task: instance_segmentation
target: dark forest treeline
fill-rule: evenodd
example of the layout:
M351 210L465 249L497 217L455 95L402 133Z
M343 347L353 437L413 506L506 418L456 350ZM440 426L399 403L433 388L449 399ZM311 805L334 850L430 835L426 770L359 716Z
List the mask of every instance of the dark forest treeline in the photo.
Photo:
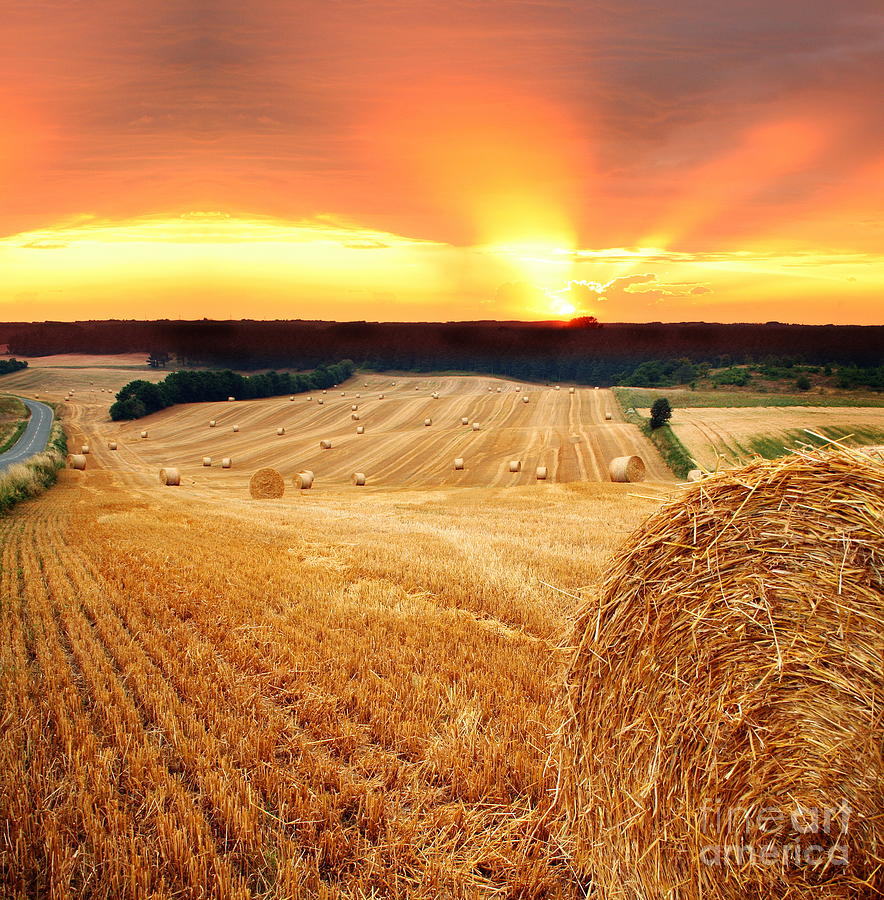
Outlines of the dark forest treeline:
M277 396L331 387L349 378L355 368L349 359L330 366L321 366L309 373L279 373L274 371L252 376L243 376L230 370L216 371L175 371L158 383L137 380L130 382L119 391L109 411L113 421L135 419L179 403L227 400L230 396L240 400Z
M13 358L5 360L0 360L0 375L4 375L27 368L28 364L27 361L23 361Z
M771 360L808 364L865 367L882 364L883 326L806 326L775 323L726 325L702 323L662 324L606 324L602 327L583 327L558 323L395 323L283 321L162 321L149 322L121 321L0 325L0 342L7 341L12 352L30 356L66 352L99 353L141 352L174 354L180 365L206 365L241 369L310 368L348 357L365 369L420 371L454 370L492 373L526 379L572 381L597 384L621 383L638 365L651 360L686 358L716 366Z

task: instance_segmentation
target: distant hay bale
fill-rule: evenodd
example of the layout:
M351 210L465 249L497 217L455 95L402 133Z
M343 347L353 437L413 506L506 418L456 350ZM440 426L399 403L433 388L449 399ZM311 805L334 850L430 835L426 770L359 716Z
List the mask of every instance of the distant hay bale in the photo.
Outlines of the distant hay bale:
M634 455L624 456L613 458L609 464L609 473L612 482L631 483L641 481L645 478L646 472L646 467L641 457Z
M229 457L223 457L221 464L222 468L228 469L232 467L232 459Z
M523 403L527 404L528 402L529 404L529 397L527 396L523 396L521 399Z
M424 422L424 426L431 426L432 422L433 421L429 418L425 418Z
M487 390L490 392L493 392L494 390L493 386L488 386Z
M521 471L522 466L520 460L510 460L508 467L509 472L513 473L517 473Z
M118 445L116 441L112 441L108 442L108 450L112 451L116 451L118 447Z
M464 458L459 457L454 459L454 470L464 470Z
M86 470L87 461L86 456L82 454L72 454L69 458L70 467L77 470Z
M321 398L319 398L317 402L319 406L320 405L324 405L324 400Z
M474 431L478 431L482 428L479 422L473 422L472 425L472 430Z
M358 406L357 404L352 404L351 406L351 410L353 411L357 411L359 407Z
M516 392L520 392L522 388L520 388L522 387L518 385L514 388Z
M687 475L687 482L697 482L703 479L703 471L699 469L691 469Z
M239 426L237 425L233 425L232 428L232 432L235 433L239 432Z
M284 435L286 431L285 427L278 427L276 431L276 435L280 436Z
M537 480L546 480L548 476L548 468L545 466L537 466L535 474Z
M285 483L281 474L275 469L271 467L263 467L254 472L250 479L249 486L250 496L254 499L277 499L283 496L285 491Z
M594 386L594 390L599 390L599 386Z
M308 402L312 402L312 396L307 396L306 399Z
M314 473L310 470L305 470L294 475L292 480L295 487L301 490L306 490L311 489L314 481Z
M362 394L358 393L354 396L358 399L360 399Z
M216 424L216 420L210 420L209 423L209 427L211 428L215 428L217 423Z
M293 395L289 397L289 399L292 403L295 399L294 395Z
M599 592L580 609L569 644L574 649L565 678L564 723L558 745L561 810L566 817L577 875L591 878L597 900L786 900L857 900L884 895L881 712L884 705L884 596L882 589L884 466L858 451L821 449L753 463L705 478L647 519L625 544Z
M573 387L569 387L569 392L570 394L574 394L575 392L575 388Z
M380 395L379 393L378 399L382 400L385 399L385 396L382 392Z
M326 395L328 391L324 390L322 392L323 395Z
M143 440L144 439L148 438L148 431L144 430L140 431L140 436Z
M202 466L205 467L211 467L212 463L212 458L207 456L206 456L202 458Z
M234 402L236 398L232 396L228 396L227 400L229 401L227 402Z
M365 474L360 472L355 472L352 477L352 482L354 486L364 486L366 482L366 478Z
M81 445L81 453L82 455L86 455L90 453L90 447L88 443L86 443Z
M611 412L610 411L606 411L604 415L605 420L610 421L613 417Z
M332 448L332 444L331 440L324 439L320 441L320 448L324 450Z
M560 386L559 385L555 385L554 388L555 391L559 391L560 390Z
M360 435L364 434L365 428L364 430L364 426L360 425L356 427L356 435Z
M462 425L468 425L469 421L468 417L461 417L461 421L460 419Z
M181 478L179 470L174 467L167 467L161 469L159 473L159 480L162 485L171 486L179 486Z
M355 421L359 421L360 417L358 413L352 413L351 416L351 420Z
M502 392L502 389L499 385L496 389L497 394Z

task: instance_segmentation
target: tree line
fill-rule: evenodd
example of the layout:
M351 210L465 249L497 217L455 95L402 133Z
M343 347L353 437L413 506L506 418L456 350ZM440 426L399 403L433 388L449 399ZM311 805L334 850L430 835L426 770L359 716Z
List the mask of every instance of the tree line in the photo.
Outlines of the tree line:
M356 365L350 360L344 360L328 366L321 365L309 373L268 372L251 376L244 376L229 370L175 371L156 384L141 379L130 382L117 393L115 401L110 408L110 417L115 421L136 419L179 403L223 401L231 397L241 400L295 394L313 390L326 389L342 382L353 374Z
M0 360L0 376L25 369L28 365L27 361L18 360L15 357L7 360Z

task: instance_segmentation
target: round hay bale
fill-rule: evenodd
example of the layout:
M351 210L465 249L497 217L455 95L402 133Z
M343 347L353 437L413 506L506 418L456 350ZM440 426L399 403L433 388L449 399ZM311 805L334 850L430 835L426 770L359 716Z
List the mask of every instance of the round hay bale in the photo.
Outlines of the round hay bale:
M296 399L295 398L293 394L292 396L289 397L289 401L292 402Z
M364 434L365 428L364 430L364 426L360 425L356 427L356 435L360 435Z
M497 394L502 392L502 389L499 385L496 389Z
M575 393L575 389L572 385L572 387L569 387L569 392L570 394L574 394Z
M236 398L232 396L230 396L227 398L228 402L234 402Z
M209 427L211 428L215 428L216 426L216 420L210 420L209 423Z
M385 395L382 393L378 395L378 399L381 400L385 399Z
M517 385L515 388L516 393L517 392L520 392L522 388L520 388L522 387Z
M228 457L223 457L221 464L222 468L228 469L232 467L232 458Z
M116 451L118 447L118 445L116 441L112 441L108 442L108 450L112 451Z
M474 431L478 431L482 428L481 427L479 422L473 422L472 425L472 430Z
M352 404L351 406L351 410L355 412L356 411L358 410L358 405L356 404Z
M284 435L286 431L285 427L278 427L276 431L276 435L280 436Z
M320 448L324 450L330 449L332 448L332 444L331 440L324 439L320 441Z
M239 430L240 430L238 425L233 425L232 428L232 432L235 433L239 432Z
M548 475L548 468L545 466L537 466L535 474L537 480L546 480Z
M629 456L615 457L609 464L609 471L610 477L612 482L629 483L636 482L644 480L646 472L646 467L641 457L633 455Z
M366 482L366 477L364 473L358 472L353 474L352 478L352 482L354 486L364 486Z
M324 405L324 400L321 398L319 398L317 402L319 406L320 405Z
M690 470L687 475L687 482L697 482L703 479L703 471L695 468Z
M425 418L424 422L424 426L431 426L433 421L429 418Z
M355 421L359 421L360 417L358 413L352 413L351 416L351 420Z
M358 393L354 396L358 399L360 399L362 394Z
M462 425L468 425L469 423L469 418L467 417L461 417L461 421L460 419Z
M323 395L326 395L328 391L324 390L322 392Z
M205 467L211 467L212 463L212 458L207 456L206 456L202 458L202 466Z
M148 438L148 431L144 430L140 431L140 436L143 440L144 439Z
M526 404L529 403L530 398L527 396L522 396L521 401Z
M510 460L508 467L509 472L514 473L520 472L522 467L520 460Z
M604 415L605 420L608 421L612 420L613 417L611 412L610 411L606 411Z
M285 483L281 474L275 469L271 467L263 467L254 472L250 479L249 486L250 496L254 499L277 499L283 497L285 490Z
M459 457L454 459L454 470L464 470L464 458Z
M493 392L494 389L493 386L488 386L488 390L489 392Z
M78 470L85 470L87 462L86 456L82 454L72 454L69 458L69 464L71 468Z
M575 649L566 674L564 724L558 746L561 783L559 799L570 829L576 868L590 876L598 900L730 900L783 898L841 900L877 897L884 893L882 858L884 775L881 741L881 711L884 706L884 594L882 590L884 466L849 450L819 450L770 461L762 460L709 477L651 515L628 540L598 594L580 610L570 643Z
M314 480L314 473L308 469L293 476L293 485L300 490L306 490L312 488Z
M159 479L161 484L168 486L179 486L181 478L179 470L174 467L167 467L161 469L159 473Z
M81 454L83 455L87 455L90 451L90 447L88 443L81 445Z
M439 399L439 395L438 392L433 392L431 395L432 399Z
M559 385L555 385L554 388L555 391L559 391L560 390L560 386Z
M594 386L594 390L599 390L599 386Z

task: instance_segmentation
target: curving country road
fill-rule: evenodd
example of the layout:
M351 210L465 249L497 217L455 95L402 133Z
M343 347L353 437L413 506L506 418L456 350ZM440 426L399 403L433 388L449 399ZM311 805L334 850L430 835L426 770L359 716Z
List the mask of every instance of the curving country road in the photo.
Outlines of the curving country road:
M15 444L8 450L0 455L0 472L13 464L22 462L31 456L45 449L49 438L54 416L53 410L45 404L24 398L20 398L30 410L31 415L25 430Z

